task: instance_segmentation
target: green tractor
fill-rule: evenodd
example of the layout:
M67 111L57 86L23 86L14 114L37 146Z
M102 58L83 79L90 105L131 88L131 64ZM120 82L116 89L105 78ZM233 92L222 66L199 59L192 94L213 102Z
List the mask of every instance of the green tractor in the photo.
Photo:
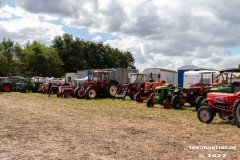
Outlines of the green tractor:
M148 99L146 104L148 108L149 107L153 107L155 103L156 104L162 104L165 109L170 109L172 105L171 104L171 100L173 96L174 95L179 93L180 91L179 89L174 86L159 86L155 88L155 93L152 93ZM174 109L179 109L177 108L176 108Z

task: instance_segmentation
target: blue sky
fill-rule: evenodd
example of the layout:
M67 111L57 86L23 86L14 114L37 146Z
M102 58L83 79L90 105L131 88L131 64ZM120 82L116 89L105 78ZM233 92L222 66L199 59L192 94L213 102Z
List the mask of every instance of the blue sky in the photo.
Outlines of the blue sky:
M158 67L175 70L184 65L192 65L220 69L237 67L240 62L240 17L239 12L240 4L238 0L227 1L223 0L197 0L193 1L189 0L170 0L166 1L152 0L135 0L131 1L125 0L90 0L86 1L82 0L43 0L39 1L33 0L0 0L0 39L9 38L21 44L35 40L43 43L49 45L54 37L62 34L67 33L79 38L92 41L100 41L124 51L130 51L133 55L135 59L135 65L140 71L150 67Z

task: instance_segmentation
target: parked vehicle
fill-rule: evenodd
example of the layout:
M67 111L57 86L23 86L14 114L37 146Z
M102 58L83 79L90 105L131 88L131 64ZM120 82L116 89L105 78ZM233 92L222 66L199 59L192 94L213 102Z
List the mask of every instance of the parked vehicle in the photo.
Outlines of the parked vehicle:
M13 91L17 91L18 85L22 83L24 83L25 79L23 77L17 76L11 76L9 77L0 77L0 93L1 91L8 92Z
M118 98L124 100L125 100L126 95L127 96L129 96L131 100L134 100L134 97L137 92L140 92L140 88L141 84L146 82L149 78L149 74L137 73L131 73L129 79L129 83L127 84L119 84L115 95L114 98Z
M153 107L155 103L156 104L162 104L165 109L170 109L171 107L171 100L173 95L178 93L179 91L179 89L174 86L159 86L155 88L155 92L151 94L149 98L146 103L147 107ZM177 109L176 107L175 109Z
M197 114L199 121L203 122L204 123L211 123L214 118L218 112L220 118L224 120L225 120L229 119L230 121L233 117L236 122L238 127L240 127L240 82L239 82L236 88L237 92L233 93L228 93L212 92L208 93L207 96L206 103L203 104L198 110Z
M136 92L135 100L138 102L143 102L143 101L148 99L149 98L151 94L155 92L155 88L158 86L169 86L169 84L166 84L165 81L160 81L160 74L158 74L158 79L156 83L152 78L152 74L150 74L150 80L146 82L141 84L140 89L140 90L137 94Z
M88 73L88 77L86 81L80 81L77 87L74 92L75 94L78 98L82 98L84 97L88 99L95 99L99 97L99 96L110 97L114 97L115 93L116 94L118 83L117 81L110 78L110 75L111 71L100 71L102 70L96 71L89 71Z
M213 82L214 77L214 73L216 73L216 71L199 71L197 72L195 71L199 78L194 82L198 82L190 85L190 87L186 88L179 88L180 90L177 94L172 97L172 104L173 108L177 108L180 109L185 103L189 103L191 106L195 106L196 104L196 100L199 96L203 96L205 93L205 92ZM210 75L208 77L205 75ZM190 72L195 72L193 71L192 71ZM208 78L204 78L204 77L206 77Z
M219 75L217 76L221 78L221 83L215 84L210 86L205 90L203 94L198 96L196 100L196 112L202 104L206 102L206 99L207 93L212 92L232 93L234 93L237 91L236 89L238 85L238 82L240 82L240 69L236 68L231 68L229 69L225 69L221 70Z
M69 85L66 84L62 84L64 85L60 85L58 88L58 90L57 97L61 97L68 98L72 96L73 98L74 96L74 91L75 87L71 85L67 84Z

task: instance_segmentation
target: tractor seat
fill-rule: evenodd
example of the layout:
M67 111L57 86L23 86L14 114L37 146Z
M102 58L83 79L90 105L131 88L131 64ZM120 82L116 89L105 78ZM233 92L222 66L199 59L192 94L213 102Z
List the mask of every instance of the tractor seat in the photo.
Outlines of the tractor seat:
M171 86L170 85L169 90L175 90L176 87L175 86Z
M234 81L234 83L233 81L231 85L233 86L233 92L236 93L240 88L240 82L236 81Z

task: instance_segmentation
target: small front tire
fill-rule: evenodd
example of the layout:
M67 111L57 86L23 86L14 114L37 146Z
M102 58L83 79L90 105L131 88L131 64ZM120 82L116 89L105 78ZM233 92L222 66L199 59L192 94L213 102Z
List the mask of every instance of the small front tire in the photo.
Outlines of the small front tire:
M170 109L171 107L171 99L168 98L164 100L163 103L163 107L166 109Z
M213 109L209 106L203 106L199 108L197 114L199 121L203 122L204 123L211 123L214 117L214 113Z
M146 103L147 105L147 107L153 107L154 105L153 99L149 98Z
M174 97L173 95L172 102L172 107L175 109L181 109L181 108L183 105L181 97L179 95L175 95Z

